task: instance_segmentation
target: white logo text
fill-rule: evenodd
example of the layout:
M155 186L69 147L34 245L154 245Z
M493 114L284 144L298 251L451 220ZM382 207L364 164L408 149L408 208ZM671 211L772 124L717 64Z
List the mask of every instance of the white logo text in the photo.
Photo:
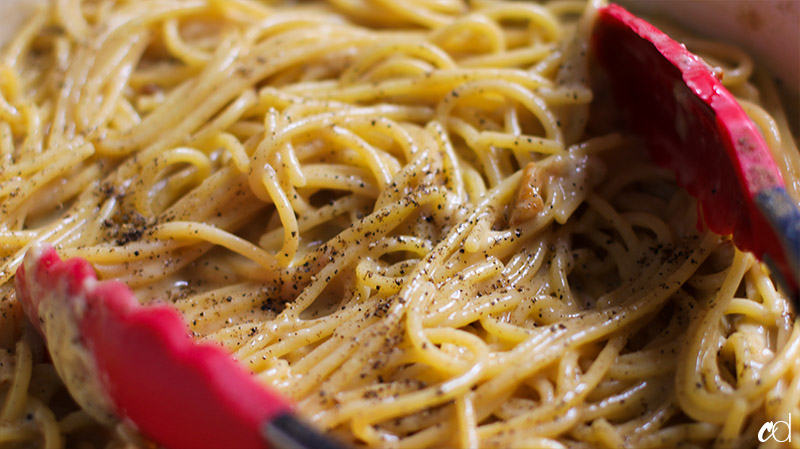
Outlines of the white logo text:
M765 423L760 429L758 433L758 440L761 442L765 442L772 439L780 443L787 442L791 442L791 415L790 413L787 421L775 421L777 422L770 421ZM778 431L783 427L786 429L786 433ZM779 438L783 436L783 440Z

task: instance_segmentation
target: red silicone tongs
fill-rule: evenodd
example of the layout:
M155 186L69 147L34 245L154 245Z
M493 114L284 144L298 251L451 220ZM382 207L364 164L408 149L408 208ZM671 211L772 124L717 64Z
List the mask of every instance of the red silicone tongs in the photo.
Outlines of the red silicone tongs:
M91 265L83 259L61 260L53 248L42 246L29 251L15 277L17 296L28 317L44 337L56 368L76 401L97 419L105 422L122 420L130 424L155 443L170 449L230 448L323 449L342 448L339 444L312 431L291 414L292 407L287 400L260 384L219 346L193 341L178 311L166 306L141 306L127 286L117 281L98 281Z
M594 57L606 73L616 100L632 129L644 139L655 162L675 172L678 183L699 201L705 223L714 232L725 235L732 234L734 242L739 248L752 252L768 265L798 306L798 288L800 281L800 209L788 194L780 173L763 137L735 99L723 86L706 63L655 27L615 4L600 9L593 29L591 41Z

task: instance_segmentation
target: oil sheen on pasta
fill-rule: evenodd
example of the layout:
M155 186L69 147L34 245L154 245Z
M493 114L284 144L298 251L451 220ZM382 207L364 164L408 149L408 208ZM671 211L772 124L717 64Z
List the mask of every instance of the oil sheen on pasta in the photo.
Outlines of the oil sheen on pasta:
M57 1L40 11L3 51L0 68L0 447L145 447L148 443L126 426L104 427L72 402L15 300L12 275L33 242L52 242L63 256L88 258L102 278L124 280L143 302L164 301L179 309L197 338L222 344L261 381L296 400L299 413L315 426L354 444L371 447L558 448L753 447L763 422L800 418L800 334L789 305L756 259L735 249L728 239L699 229L695 202L674 184L671 174L648 163L638 142L618 133L610 110L589 111L590 100L608 95L588 87L586 36L597 4L440 0L341 0L276 3L239 0ZM723 79L764 133L796 195L798 154L769 79L737 48L677 35L725 74Z

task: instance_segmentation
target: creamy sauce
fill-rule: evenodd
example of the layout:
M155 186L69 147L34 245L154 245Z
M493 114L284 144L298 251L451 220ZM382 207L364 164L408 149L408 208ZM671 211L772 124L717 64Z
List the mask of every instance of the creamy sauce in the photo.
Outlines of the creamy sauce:
M101 376L90 350L81 336L79 324L86 310L86 300L84 295L69 298L62 294L67 288L62 284L55 289L48 291L43 288L45 297L41 298L38 307L41 329L45 336L51 357L56 370L74 399L88 413L97 420L106 424L116 423L113 407L104 390ZM24 265L27 273L33 274L40 259L43 247L37 247L25 258ZM93 279L86 279L82 291L90 291L98 282Z

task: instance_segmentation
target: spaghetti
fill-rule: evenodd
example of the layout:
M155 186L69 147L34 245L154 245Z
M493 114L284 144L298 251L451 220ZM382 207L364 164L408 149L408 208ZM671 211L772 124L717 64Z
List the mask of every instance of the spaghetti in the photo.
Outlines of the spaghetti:
M596 4L576 1L520 2L440 0L340 0L278 4L234 0L58 1L37 13L6 47L0 63L0 348L0 444L15 447L113 447L149 444L124 424L109 429L72 402L15 300L12 276L26 251L38 242L52 242L63 257L85 257L102 277L120 279L132 287L142 302L165 301L180 310L196 338L221 343L261 381L292 398L309 422L356 445L375 447L752 447L763 422L800 416L800 332L788 303L753 256L736 251L729 239L698 229L695 204L667 172L648 163L638 142L614 132L605 112L588 114L594 94L588 84L586 41ZM800 159L770 80L738 49L689 37L680 39L726 73L723 80L763 131L797 199Z

